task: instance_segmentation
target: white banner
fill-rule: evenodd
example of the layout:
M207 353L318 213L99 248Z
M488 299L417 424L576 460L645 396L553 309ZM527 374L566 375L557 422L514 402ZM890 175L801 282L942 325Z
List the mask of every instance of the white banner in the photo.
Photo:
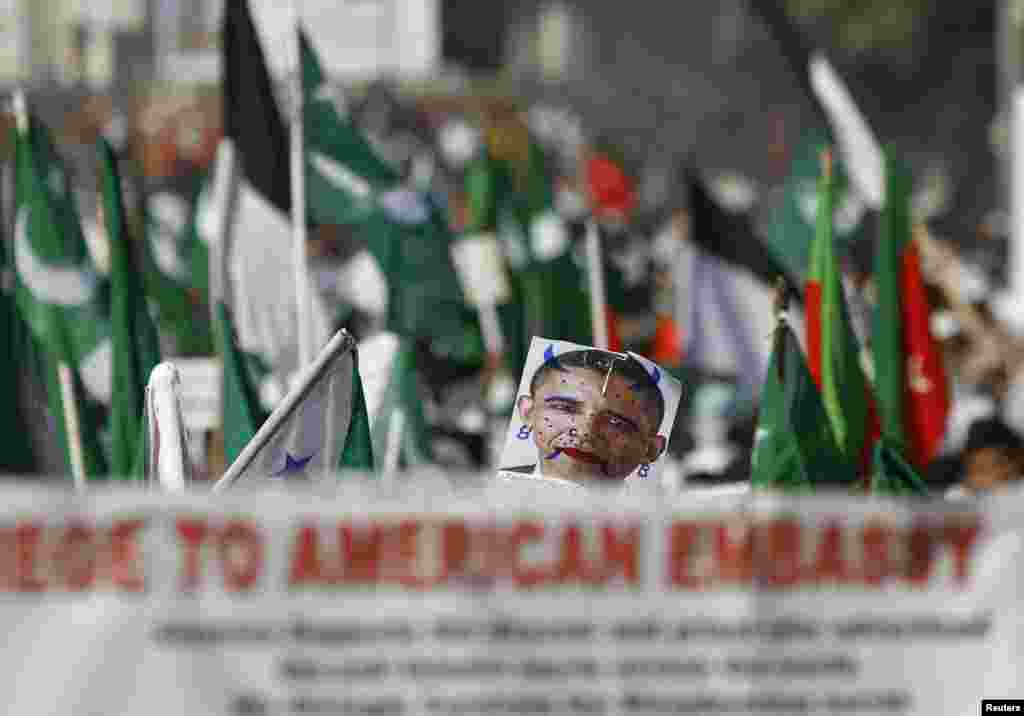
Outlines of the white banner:
M345 485L335 494L246 493L165 495L109 489L86 495L10 487L0 489L0 626L5 637L0 682L5 715L140 714L895 714L979 714L982 699L1020 698L1024 623L1024 494L986 503L979 510L943 504L914 508L893 502L759 497L733 503L686 501L673 505L645 494L594 497L579 491L516 489L507 486L442 495L425 487L405 499L374 499L368 491Z

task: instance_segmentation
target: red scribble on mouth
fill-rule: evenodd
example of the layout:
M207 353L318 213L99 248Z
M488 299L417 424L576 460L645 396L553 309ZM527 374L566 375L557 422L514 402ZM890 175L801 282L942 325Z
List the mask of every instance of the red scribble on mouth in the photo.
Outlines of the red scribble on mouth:
M565 448L561 451L571 458L578 461L594 464L604 464L605 461L595 454L574 448Z

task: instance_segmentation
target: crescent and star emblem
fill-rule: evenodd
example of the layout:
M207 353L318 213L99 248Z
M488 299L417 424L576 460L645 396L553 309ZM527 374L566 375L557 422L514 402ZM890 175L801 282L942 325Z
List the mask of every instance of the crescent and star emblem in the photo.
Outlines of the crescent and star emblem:
M924 357L918 353L910 357L907 362L907 372L908 384L912 392L919 394L926 394L931 392L934 386L933 381L924 373Z
M37 300L66 307L77 307L89 302L94 296L98 283L95 273L85 265L74 267L54 266L40 260L33 249L27 235L29 215L28 207L23 206L18 210L15 235L15 262L19 278Z

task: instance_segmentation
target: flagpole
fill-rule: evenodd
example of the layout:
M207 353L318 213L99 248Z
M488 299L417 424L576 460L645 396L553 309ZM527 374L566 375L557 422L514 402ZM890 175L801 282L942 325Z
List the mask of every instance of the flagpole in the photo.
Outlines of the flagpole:
M296 303L299 371L303 370L313 360L312 331L312 314L310 300L310 284L307 260L307 238L304 155L304 102L299 34L301 25L301 14L298 0L294 0L293 9L294 13L295 67L292 91L293 101L291 131L291 188L294 277Z
M382 478L388 485L392 482L394 473L398 470L402 442L404 438L405 416L404 411L397 407L393 411L389 420L387 438L387 447L383 461Z
M238 186L238 166L232 140L225 137L218 144L209 198L209 203L222 211L217 217L216 233L211 251L211 259L209 263L210 293L212 299L209 303L211 321L216 324L216 305L220 300L227 306L234 306L230 288L230 257L232 248L234 219L237 208Z
M79 417L75 400L74 377L68 362L60 359L57 364L59 383L73 479L77 489L84 490L86 478L85 464ZM29 118L26 99L23 90L19 88L13 94L12 101L17 130L20 135L27 138L29 130Z
M261 449L266 445L283 423L287 420L340 353L353 350L355 346L355 339L344 329L340 329L318 355L315 361L300 369L298 380L263 423L259 429L212 488L216 492L230 487L251 463Z
M587 263L593 338L595 347L605 350L609 349L609 344L605 290L600 238L595 219L592 217L588 222L585 243Z
M157 485L167 492L180 492L185 490L191 479L191 469L185 442L185 434L180 405L180 373L174 364L166 362L157 365L151 372L146 390L146 410L148 438L147 475L150 486Z
M496 307L493 303L478 306L478 317L480 325L482 339L487 353L491 355L500 356L504 348L504 340Z
M73 376L69 364L65 361L59 361L57 366L68 441L69 453L74 483L77 489L84 490L86 475L83 449L80 428L80 422L75 398Z

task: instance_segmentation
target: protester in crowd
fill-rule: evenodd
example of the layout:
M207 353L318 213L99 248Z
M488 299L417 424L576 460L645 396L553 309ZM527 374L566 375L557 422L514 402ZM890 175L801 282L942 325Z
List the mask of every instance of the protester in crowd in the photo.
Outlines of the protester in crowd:
M962 456L963 474L961 490L956 490L952 496L964 493L976 495L998 491L1021 481L1024 476L1024 438L1013 430L999 417L988 417L974 421L969 430L967 440Z

